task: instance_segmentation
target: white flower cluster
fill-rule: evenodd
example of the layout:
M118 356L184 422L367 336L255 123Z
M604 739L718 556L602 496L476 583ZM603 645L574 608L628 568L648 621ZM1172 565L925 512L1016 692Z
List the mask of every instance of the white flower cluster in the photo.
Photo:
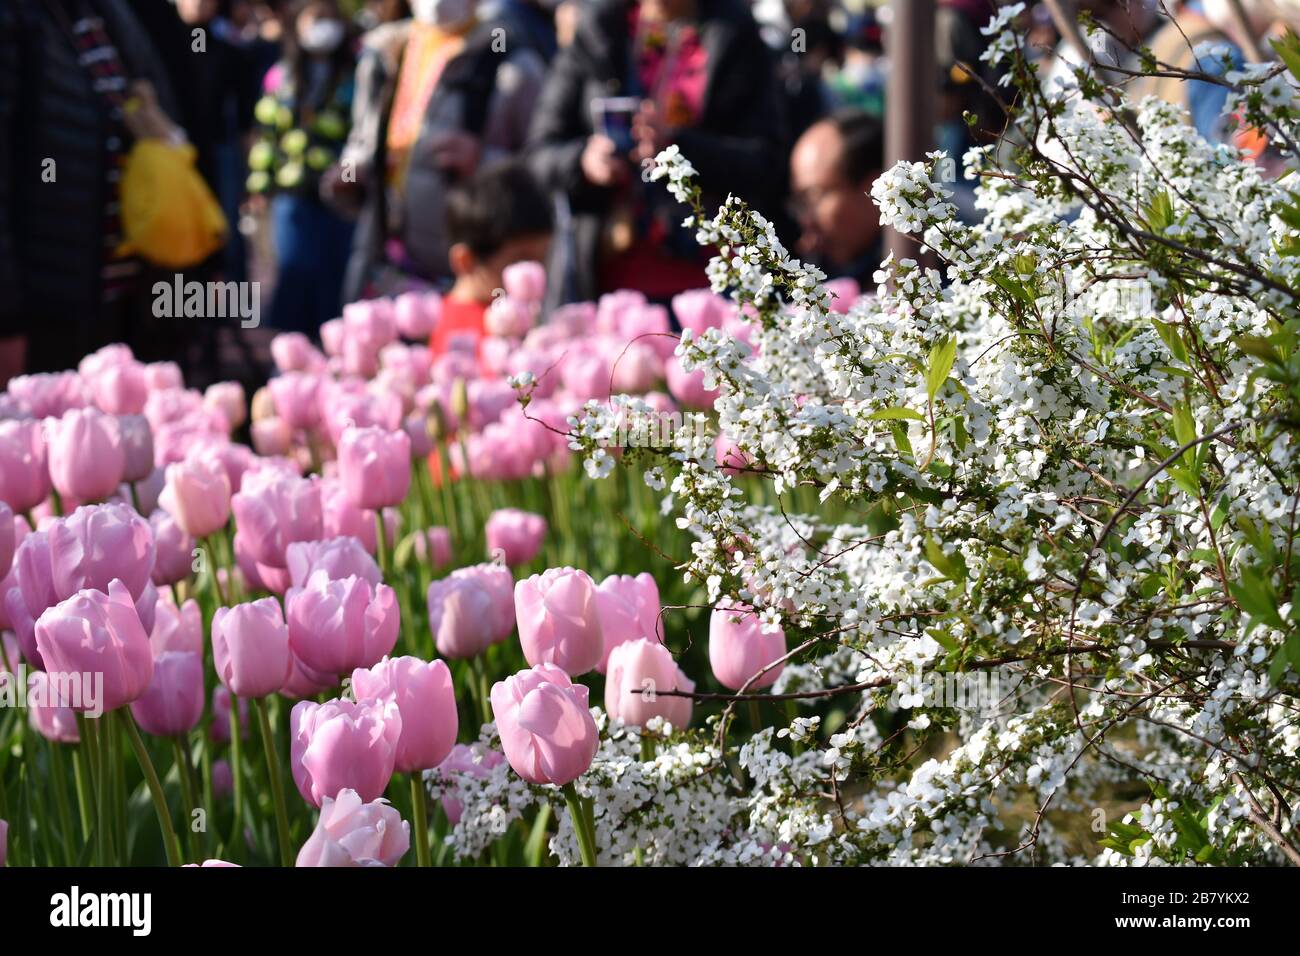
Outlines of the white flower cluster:
M812 648L788 666L777 690L808 695L788 730L756 734L739 749L748 786L728 796L686 776L685 766L723 767L720 734L706 745L684 737L670 751L671 835L636 827L603 835L602 852L626 860L634 845L658 861L792 862L993 863L1028 855L1038 863L1276 863L1299 846L1300 810L1279 795L1300 786L1296 686L1300 682L1299 369L1300 211L1292 172L1272 178L1236 149L1203 141L1174 106L1148 98L1121 121L1114 108L1123 91L1092 81L1049 93L1038 88L1011 29L1019 5L1003 8L988 33L1022 100L1003 148L971 150L966 168L980 178L978 226L960 223L929 158L890 169L871 188L886 226L922 237L944 271L890 258L881 267L877 297L833 313L818 272L789 257L768 222L733 199L707 219L683 159L671 148L658 158L704 242L719 249L708 271L714 288L744 306L751 326L743 340L719 329L683 337L677 354L719 392L715 424L754 464L745 478L727 475L704 439L633 460L694 542L682 570L705 586L709 601L738 598ZM1296 118L1296 78L1274 64L1230 76L1236 102L1287 157ZM615 780L653 802L657 787L631 742L610 736L593 773L597 796ZM925 703L924 680L996 672L1000 698L975 712ZM597 477L617 466L598 444L609 408L576 421L572 439ZM1116 820L1091 843L1067 836L1046 814L1059 811ZM715 800L730 807L723 830L705 834L687 810ZM1149 789L1149 805L1125 817L1114 794ZM562 829L556 849L567 859L576 852Z

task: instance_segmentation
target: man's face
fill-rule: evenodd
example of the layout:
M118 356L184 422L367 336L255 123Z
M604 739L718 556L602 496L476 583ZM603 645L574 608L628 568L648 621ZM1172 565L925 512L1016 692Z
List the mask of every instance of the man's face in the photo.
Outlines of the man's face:
M218 6L217 0L177 0L176 6L181 19L188 24L205 24L215 17Z
M880 232L878 212L868 195L870 180L858 183L849 181L843 172L841 136L829 122L820 122L810 127L797 143L791 157L792 210L801 228L799 247L801 255L826 268L853 263L875 244Z

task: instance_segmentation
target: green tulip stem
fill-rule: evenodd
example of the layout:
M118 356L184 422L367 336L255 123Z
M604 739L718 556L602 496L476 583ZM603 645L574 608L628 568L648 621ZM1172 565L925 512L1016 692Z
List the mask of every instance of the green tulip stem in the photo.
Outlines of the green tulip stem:
M172 867L180 867L182 860L178 840L173 827L163 788L138 729L133 716L128 708L123 708L119 713L138 762L144 775L154 803L162 833L168 865Z
M422 772L414 771L409 776L413 815L413 824L416 834L417 866L426 868L431 866L431 858L429 841L426 800L427 796L423 785Z
M260 729L274 803L278 842L282 866L292 867L294 863L289 829L287 807L280 763L267 711L267 705L264 699L259 698L252 701Z
M578 842L583 865L587 867L597 867L594 829L592 822L584 805L585 801L578 795L574 783L570 782L562 788Z

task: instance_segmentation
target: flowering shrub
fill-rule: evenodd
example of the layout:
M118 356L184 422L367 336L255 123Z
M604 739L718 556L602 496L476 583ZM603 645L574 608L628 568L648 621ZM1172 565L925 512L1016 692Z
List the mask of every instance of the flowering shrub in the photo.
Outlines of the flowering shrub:
M783 846L800 862L966 863L984 861L1189 863L1298 862L1293 804L1300 733L1293 711L1300 654L1297 530L1297 240L1300 215L1288 173L1274 180L1232 147L1204 142L1174 107L1151 98L1136 104L1086 66L1065 89L1042 91L1003 8L989 55L1018 99L1002 142L964 157L979 186L980 224L961 223L939 176L941 155L889 169L871 189L884 223L921 241L936 263L888 259L877 274L882 294L833 312L819 272L789 257L769 223L732 198L711 218L701 209L691 169L670 149L657 167L687 204L700 241L720 249L709 270L715 292L730 291L747 322L744 332L686 330L677 354L717 392L717 428L748 463L739 476L719 466L709 442L692 440L635 459L675 520L695 537L682 566L714 603L733 598L788 635L787 668L772 689L802 709L788 728L754 734L739 752L749 780L738 813L699 846L698 860L714 859L718 840L743 860L750 844ZM1227 74L1234 108L1285 148L1294 140L1295 75L1278 63ZM649 414L643 402L592 403L573 437L594 477L611 475L615 463L598 442L616 417ZM992 672L998 692L971 708L918 692L926 684ZM699 763L717 766L730 742L724 716ZM820 508L792 508L793 493L815 488ZM1070 829L1102 831L1086 854Z

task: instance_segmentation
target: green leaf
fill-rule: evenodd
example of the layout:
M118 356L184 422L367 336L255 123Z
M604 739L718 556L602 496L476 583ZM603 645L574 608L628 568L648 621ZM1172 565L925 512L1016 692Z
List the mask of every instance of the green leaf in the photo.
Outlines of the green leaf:
M907 407L889 407L872 412L868 417L873 420L891 420L906 419L924 421L924 416L920 413Z
M955 362L957 346L955 337L949 336L932 346L929 355L928 369L926 376L927 391L930 398L933 399L949 376Z
M900 422L894 422L891 427L891 431L894 441L900 452L909 457L915 457L912 446L909 440L906 427Z
M1171 199L1168 193L1162 190L1154 196L1148 212L1148 222L1153 232L1161 233L1174 223L1175 217Z
M1175 437L1179 445L1186 445L1194 441L1197 437L1195 422L1189 406L1186 402L1180 402L1173 409L1173 428Z
M1270 44L1286 66L1288 70L1295 79L1300 80L1300 39L1288 31L1286 35L1281 38L1270 40Z
M939 542L932 538L927 538L925 544L925 554L927 561L949 580L960 582L965 580L968 572L960 553L946 554Z
M1152 322L1158 334L1173 356L1180 362L1187 363L1187 350L1180 334L1172 325L1153 319Z
M1268 338L1243 334L1234 336L1233 340L1244 353L1270 363L1281 364L1282 359L1276 348Z

